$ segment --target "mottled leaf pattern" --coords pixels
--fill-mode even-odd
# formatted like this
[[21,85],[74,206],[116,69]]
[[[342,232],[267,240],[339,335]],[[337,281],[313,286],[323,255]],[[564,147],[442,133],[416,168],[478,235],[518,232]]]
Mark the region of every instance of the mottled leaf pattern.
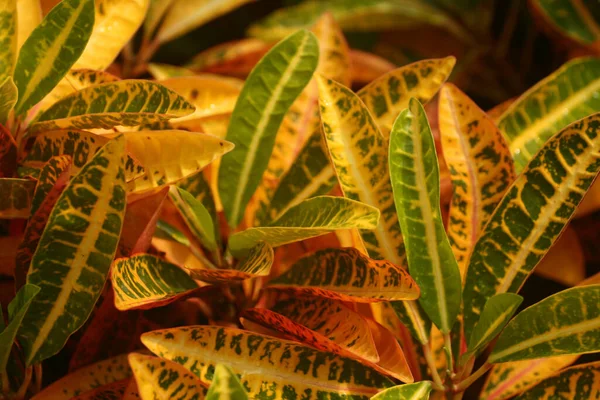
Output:
[[385,390],[372,397],[371,400],[428,400],[432,389],[431,382],[427,381],[417,383],[395,386]]
[[31,205],[31,213],[33,216],[42,204],[52,189],[56,184],[60,178],[70,167],[72,161],[70,156],[67,155],[53,156],[44,166],[40,172]]
[[230,368],[222,364],[217,364],[215,370],[211,385],[206,396],[207,400],[248,400],[248,394],[236,375]]
[[596,399],[600,397],[600,361],[576,366],[562,371],[554,376],[546,379],[518,397],[517,400],[538,400],[561,399],[569,400],[584,399]]
[[28,218],[30,214],[30,208],[36,183],[32,180],[26,179],[4,178],[0,178],[0,193],[3,193],[0,197],[0,219],[24,218]]

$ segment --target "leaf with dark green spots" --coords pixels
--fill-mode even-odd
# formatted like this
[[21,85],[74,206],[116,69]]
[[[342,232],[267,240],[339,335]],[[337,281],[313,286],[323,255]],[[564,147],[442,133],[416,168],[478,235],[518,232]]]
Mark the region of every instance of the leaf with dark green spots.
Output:
[[40,173],[32,201],[31,208],[31,214],[34,215],[45,199],[62,175],[69,172],[72,161],[71,157],[67,155],[53,156],[41,170]]
[[582,354],[600,351],[600,285],[589,285],[591,286],[576,287],[562,291],[547,298],[520,312],[506,327],[498,339],[488,359],[490,363],[497,363],[563,355]]
[[440,207],[440,189],[439,170],[434,141],[424,109],[417,99],[410,99],[409,108],[401,113],[394,124],[390,135],[389,164],[395,204],[406,248],[409,270],[421,290],[419,302],[430,318],[443,333],[449,333],[460,310],[462,288],[459,269],[444,228]]
[[537,13],[541,14],[546,21],[555,29],[564,35],[585,45],[592,45],[600,40],[600,7],[597,3],[592,1],[570,0],[533,0],[531,3]]
[[596,399],[600,397],[600,361],[579,365],[563,370],[551,377],[546,379],[516,398],[516,400],[547,400],[556,399],[573,400]]
[[12,77],[7,77],[0,86],[0,124],[6,124],[10,111],[12,110],[17,101],[18,95],[17,88],[12,79]]
[[119,310],[140,309],[145,309],[159,307],[172,302],[198,288],[198,286],[186,272],[177,266],[150,254],[137,254],[132,257],[117,259],[113,265],[111,276],[112,286],[115,293],[115,305]]
[[428,400],[432,389],[431,381],[423,381],[418,383],[399,385],[385,390],[372,397],[371,400]]
[[220,164],[218,184],[221,202],[230,227],[235,228],[242,219],[245,208],[260,182],[263,173],[267,167],[275,142],[277,132],[288,109],[310,80],[317,66],[319,55],[319,46],[313,33],[303,30],[286,38],[270,50],[253,69],[247,79],[234,109],[228,128],[226,139],[236,146],[229,157],[224,158]]
[[360,202],[340,197],[326,196],[319,196],[304,201],[291,208],[277,220],[264,227],[251,228],[231,235],[229,239],[229,248],[233,255],[242,254],[260,241],[264,241],[275,247],[317,236],[342,229],[358,228],[367,230],[376,228],[379,218],[379,211],[375,208]]
[[2,0],[0,3],[0,43],[2,43],[2,47],[0,50],[0,82],[6,82],[6,80],[12,77],[13,73],[18,49],[17,48],[17,0]]
[[41,24],[34,29],[21,48],[14,72],[14,80],[18,89],[19,97],[15,109],[18,114],[23,114],[41,100],[55,87],[81,55],[90,37],[94,22],[94,0],[63,0],[46,15]]
[[214,373],[213,378],[206,397],[207,400],[246,400],[249,398],[247,392],[234,372],[230,368],[223,364],[217,364]]
[[217,251],[217,241],[215,235],[215,231],[214,222],[209,212],[204,206],[201,201],[197,200],[194,196],[185,190],[179,187],[171,187],[169,194],[170,199],[179,212],[187,226],[204,247],[210,251]]
[[52,105],[38,117],[29,129],[31,133],[37,133],[45,131],[74,128],[78,129],[99,128],[108,129],[118,126],[130,126],[147,125],[189,115],[195,111],[195,107],[178,94],[157,83],[143,80],[123,80],[88,87],[66,96]]
[[36,183],[35,181],[28,179],[4,178],[0,178],[0,208],[0,219],[28,218],[30,215],[31,204]]
[[25,317],[19,336],[19,342],[23,345],[27,366],[41,361],[59,352],[71,334],[80,328],[88,318],[103,288],[119,240],[126,202],[124,169],[125,163],[125,136],[119,136],[106,144],[71,180],[56,202],[32,260],[26,282],[40,287],[41,291],[31,304],[30,313]]
[[551,138],[538,153],[507,191],[484,228],[476,243],[470,259],[463,296],[464,308],[465,336],[469,337],[486,301],[496,293],[517,292],[535,267],[563,231],[600,169],[600,115],[596,114],[576,122]]

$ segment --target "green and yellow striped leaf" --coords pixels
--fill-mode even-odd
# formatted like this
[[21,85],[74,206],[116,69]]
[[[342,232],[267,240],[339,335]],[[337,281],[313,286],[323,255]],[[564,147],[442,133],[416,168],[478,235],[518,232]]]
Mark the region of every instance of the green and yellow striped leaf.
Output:
[[326,196],[319,196],[304,201],[291,208],[278,219],[264,227],[251,228],[231,235],[229,239],[229,248],[233,255],[239,254],[252,247],[260,241],[264,241],[275,247],[328,233],[336,230],[353,228],[366,229],[376,229],[379,217],[379,211],[375,208],[360,202],[340,197]]
[[519,173],[549,138],[561,130],[569,124],[589,115],[592,111],[600,109],[600,58],[578,58],[567,63],[524,93],[505,111],[498,121],[497,125],[509,141],[509,146],[515,160],[516,167]]
[[439,126],[444,157],[449,169],[452,181],[453,192],[448,221],[448,237],[459,266],[463,281],[465,276],[470,254],[481,230],[505,192],[516,177],[511,153],[503,136],[493,122],[477,105],[455,86],[451,84],[445,84],[441,90],[439,100]]
[[490,363],[496,363],[555,356],[581,354],[600,351],[600,285],[590,285],[565,290],[549,297],[520,312],[506,327],[498,339],[488,359]]
[[469,264],[464,292],[465,336],[469,337],[484,304],[493,294],[517,291],[563,230],[600,169],[600,115],[592,115],[573,124],[551,138],[513,183],[495,210],[476,243]]
[[160,44],[175,39],[200,26],[249,2],[251,0],[175,0],[171,5],[156,35],[156,39]]
[[112,285],[115,295],[115,305],[118,310],[145,309],[159,307],[172,302],[198,288],[197,284],[187,273],[177,266],[150,254],[137,254],[132,257],[117,259],[113,265],[111,276]]
[[[51,191],[61,179],[63,175],[69,176],[72,160],[70,156],[65,155],[51,157],[41,170],[40,173],[32,201],[31,208],[31,214],[34,216]],[[65,184],[68,179],[63,178]]]
[[417,99],[412,98],[409,103],[409,108],[401,113],[394,124],[390,136],[389,164],[395,203],[400,226],[403,231],[409,270],[421,290],[419,302],[429,317],[444,334],[449,333],[460,310],[462,288],[459,269],[444,228],[440,207],[440,189],[439,170],[434,141],[424,109]]
[[110,265],[114,256],[121,231],[126,202],[124,173],[125,157],[125,138],[120,136],[105,145],[71,181],[56,202],[32,260],[26,282],[40,287],[40,293],[34,300],[30,308],[31,312],[25,318],[18,339],[23,346],[28,366],[56,354],[63,346],[70,335],[82,326],[89,316],[103,288]]
[[572,367],[562,371],[554,376],[546,379],[516,398],[516,400],[546,400],[558,398],[566,400],[589,399],[600,398],[600,362],[593,362]]
[[277,132],[286,112],[295,99],[310,80],[318,62],[319,50],[317,40],[313,34],[303,30],[292,35],[279,43],[269,51],[255,67],[247,80],[235,106],[228,129],[226,139],[237,145],[231,155],[223,160],[220,165],[218,182],[219,194],[229,225],[233,228],[237,226],[243,217],[244,209],[255,191],[268,164],[273,148]]
[[405,270],[385,260],[373,260],[352,248],[320,250],[304,257],[299,260],[284,274],[270,281],[268,287],[275,288],[302,294],[316,295],[333,299],[352,302],[375,302],[385,300],[413,300],[418,298],[420,294],[419,288]]
[[193,278],[205,282],[214,284],[231,283],[257,277],[268,276],[274,261],[274,253],[272,248],[267,242],[258,242],[248,253],[243,259],[232,268],[212,269],[205,268],[201,269],[192,266],[186,267],[187,270]]
[[578,0],[533,0],[531,3],[536,11],[557,30],[566,36],[583,44],[592,45],[600,40],[600,27],[598,22],[600,19],[600,9],[594,2],[590,2]]
[[249,396],[261,398],[267,395],[276,398],[301,396],[307,400],[340,396],[352,396],[356,399],[365,400],[382,389],[394,385],[389,379],[370,368],[362,365],[357,361],[316,350],[298,343],[231,328],[215,326],[192,326],[151,332],[142,335],[142,342],[154,353],[161,357],[178,362],[205,382],[213,380],[215,365],[221,363],[230,367],[240,378],[241,383],[249,392]]
[[131,377],[132,373],[128,363],[127,354],[123,354],[90,365],[77,370],[56,381],[34,396],[31,400],[44,400],[48,399],[57,400],[69,400],[77,396],[95,389],[99,387],[127,379]]
[[178,94],[156,83],[142,80],[124,80],[87,87],[63,98],[55,103],[42,113],[30,127],[31,133],[54,130],[74,128],[78,129],[95,128],[109,129],[117,126],[129,126],[146,125],[188,115],[194,112],[195,107]]
[[[149,73],[157,80],[164,80],[172,78],[185,77],[190,77],[195,75],[194,71],[190,69],[178,66],[166,64],[158,63],[149,63],[147,68]],[[161,2],[161,0],[156,1]]]
[[391,71],[375,80],[360,90],[357,94],[370,110],[382,134],[387,138],[392,128],[393,123],[400,112],[409,107],[409,98],[417,98],[423,105],[433,98],[443,84],[448,78],[456,62],[453,55],[445,58],[424,60],[413,63]]
[[95,19],[92,33],[84,51],[72,68],[79,69],[84,69],[104,70],[113,62],[127,42],[131,39],[143,22],[150,0],[95,0]]
[[14,80],[18,89],[19,97],[15,109],[18,114],[23,114],[47,95],[65,75],[82,53],[90,37],[94,22],[94,0],[64,0],[51,10],[29,36],[21,48],[19,54],[14,72]]
[[172,186],[169,193],[170,198],[182,217],[187,226],[194,235],[201,243],[202,245],[210,251],[217,251],[217,241],[215,235],[215,229],[213,220],[210,213],[204,206],[201,201],[197,200],[192,194],[179,187]]
[[35,181],[28,179],[4,178],[0,178],[0,202],[0,219],[28,218],[30,215],[31,204],[36,184]]
[[0,82],[5,82],[6,79],[12,77],[16,61],[18,48],[17,47],[18,38],[17,33],[18,20],[17,13],[17,0],[2,0],[0,3],[0,41],[3,45],[0,51]]
[[431,381],[423,381],[421,382],[408,384],[395,386],[385,390],[372,397],[371,400],[428,400],[432,389]]
[[223,364],[217,364],[214,373],[211,385],[206,396],[206,400],[246,400],[249,398],[247,392],[234,372],[228,367]]
[[7,77],[0,86],[0,94],[1,98],[0,103],[0,124],[6,124],[9,114],[12,110],[17,101],[18,95],[16,86],[13,81],[11,77]]
[[208,134],[178,130],[167,130],[165,131],[142,131],[125,133],[127,144],[127,149],[130,153],[145,169],[145,174],[127,183],[128,190],[135,192],[141,192],[166,185],[173,184],[197,172],[224,154],[229,152],[234,147],[232,143]]

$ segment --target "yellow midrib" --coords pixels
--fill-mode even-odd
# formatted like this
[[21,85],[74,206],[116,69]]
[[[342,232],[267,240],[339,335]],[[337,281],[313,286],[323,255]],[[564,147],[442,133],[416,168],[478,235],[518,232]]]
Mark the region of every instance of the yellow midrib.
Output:
[[484,333],[481,337],[480,341],[479,341],[472,346],[470,347],[475,348],[487,338],[489,338],[492,332],[501,325],[504,321],[504,317],[512,313],[514,309],[511,307],[500,314],[493,322]]

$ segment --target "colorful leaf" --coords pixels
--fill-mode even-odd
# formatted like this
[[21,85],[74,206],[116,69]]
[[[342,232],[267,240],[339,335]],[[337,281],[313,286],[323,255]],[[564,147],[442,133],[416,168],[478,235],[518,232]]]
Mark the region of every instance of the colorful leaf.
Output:
[[0,86],[0,95],[2,100],[0,102],[0,124],[6,124],[10,111],[12,110],[17,101],[18,94],[17,92],[17,88],[13,81],[11,77],[7,77]]
[[210,215],[213,222],[214,220],[215,236],[220,243],[221,237],[219,224],[215,223],[220,220],[218,218],[215,198],[209,183],[202,172],[198,172],[183,179],[177,182],[176,185],[193,195],[196,199],[200,201]]
[[339,197],[327,196],[319,196],[304,201],[291,208],[278,219],[264,227],[251,228],[231,235],[229,239],[229,248],[233,254],[242,253],[260,241],[265,241],[274,247],[317,236],[340,229],[358,228],[363,229],[375,229],[379,218],[379,211],[375,208],[356,201]]
[[379,369],[403,382],[410,383],[414,382],[414,378],[406,357],[403,350],[393,332],[377,322],[371,319],[367,319],[373,339],[379,355],[380,359],[377,365]]
[[[67,155],[58,156],[52,157],[41,170],[31,204],[31,214],[34,215],[63,174],[70,168],[71,162],[71,157]],[[65,185],[66,183],[67,179],[65,179]],[[69,175],[67,172],[67,178]]]
[[[148,71],[155,79],[160,80],[164,80],[172,78],[185,77],[195,76],[195,72],[187,68],[182,67],[173,65],[157,63],[148,63]],[[167,3],[160,0],[154,0],[155,3]]]
[[563,230],[600,169],[600,116],[593,115],[571,125],[550,139],[510,187],[484,228],[473,250],[468,269],[464,293],[465,334],[468,338],[484,304],[494,293],[517,292],[528,276]]
[[600,28],[598,24],[598,9],[592,3],[588,4],[586,1],[562,0],[555,1],[543,0],[535,0],[531,2],[536,11],[540,13],[552,26],[563,34],[581,43],[591,45],[600,40]]
[[94,0],[64,0],[54,7],[50,12],[28,37],[20,50],[14,73],[14,80],[18,89],[19,97],[15,109],[18,114],[22,114],[38,102],[54,88],[77,60],[82,53],[90,37],[94,22]]
[[198,288],[198,286],[190,276],[177,266],[150,254],[138,254],[128,258],[117,259],[113,265],[111,276],[112,285],[115,292],[115,306],[120,310],[126,310],[138,308],[146,309],[163,306]]
[[419,302],[429,317],[444,334],[449,333],[460,309],[462,288],[459,269],[444,229],[440,208],[439,170],[434,141],[425,112],[419,101],[413,98],[409,103],[409,108],[399,115],[390,134],[389,165],[396,208],[406,248],[409,270],[422,292]]
[[17,19],[17,0],[3,0],[0,3],[0,42],[4,45],[0,51],[0,82],[4,82],[13,75],[18,48],[17,47]]
[[285,273],[269,282],[269,287],[287,290],[302,294],[311,294],[344,301],[357,302],[370,302],[386,300],[413,300],[418,298],[420,294],[419,288],[405,270],[385,260],[373,260],[362,254],[358,250],[351,248],[321,250],[300,259]]
[[27,282],[40,287],[40,293],[34,300],[30,308],[31,312],[25,318],[18,339],[24,348],[27,365],[49,358],[61,349],[71,334],[81,327],[91,312],[102,290],[119,239],[125,207],[124,156],[125,138],[120,136],[106,144],[72,180],[56,202],[32,260]]
[[170,199],[177,209],[188,227],[194,235],[209,251],[217,251],[217,241],[215,235],[215,229],[213,220],[210,213],[204,206],[201,201],[197,200],[194,196],[185,190],[179,187],[172,187],[169,193]]
[[382,134],[387,138],[392,128],[393,123],[400,112],[409,107],[409,98],[415,98],[424,104],[432,99],[449,76],[456,62],[455,58],[451,56],[441,59],[432,59],[419,61],[394,70],[378,78],[360,90],[357,94],[369,109]]
[[234,372],[228,367],[222,364],[217,364],[214,373],[211,385],[206,396],[206,400],[246,400],[249,398],[247,392]]
[[427,381],[423,381],[421,382],[395,386],[385,390],[372,397],[371,400],[428,400],[432,387],[431,382]]
[[124,80],[87,87],[67,96],[56,102],[40,115],[30,128],[31,133],[53,130],[73,128],[80,129],[92,128],[96,129],[100,128],[107,129],[117,126],[128,126],[145,125],[191,114],[196,108],[178,94],[156,83],[142,80]]
[[124,395],[125,391],[128,386],[131,379],[127,378],[119,381],[113,382],[109,384],[98,387],[74,397],[70,400],[87,400],[110,399],[120,399]]
[[465,276],[470,254],[481,230],[505,192],[516,177],[512,157],[506,141],[491,119],[470,99],[453,84],[445,84],[441,90],[439,102],[439,126],[444,157],[449,169],[452,180],[453,193],[448,220],[448,237],[459,266],[463,281]]
[[600,362],[594,362],[592,363],[584,364],[569,368],[558,373],[552,377],[546,379],[524,393],[517,398],[517,400],[545,400],[553,398],[562,398],[566,400],[585,399],[591,399],[600,397]]
[[289,107],[311,78],[318,62],[318,44],[313,34],[306,31],[299,31],[282,41],[270,50],[256,66],[248,78],[237,102],[228,129],[226,139],[237,145],[230,156],[221,161],[219,171],[219,195],[230,227],[236,227],[243,217],[243,210],[259,183],[263,172],[266,168],[274,144],[277,131]]
[[250,397],[272,396],[276,398],[302,395],[308,400],[338,395],[354,395],[361,399],[365,396],[373,395],[380,389],[391,386],[392,382],[372,369],[362,365],[356,361],[329,353],[318,351],[298,343],[274,338],[236,329],[216,326],[193,326],[150,332],[142,335],[142,341],[150,350],[161,357],[178,362],[206,382],[213,380],[215,364],[221,363],[231,368],[240,378],[241,383],[249,392]]
[[0,219],[24,218],[28,218],[30,214],[30,208],[34,191],[36,185],[35,181],[27,179],[4,178],[0,178],[0,193],[3,193],[0,197]]

